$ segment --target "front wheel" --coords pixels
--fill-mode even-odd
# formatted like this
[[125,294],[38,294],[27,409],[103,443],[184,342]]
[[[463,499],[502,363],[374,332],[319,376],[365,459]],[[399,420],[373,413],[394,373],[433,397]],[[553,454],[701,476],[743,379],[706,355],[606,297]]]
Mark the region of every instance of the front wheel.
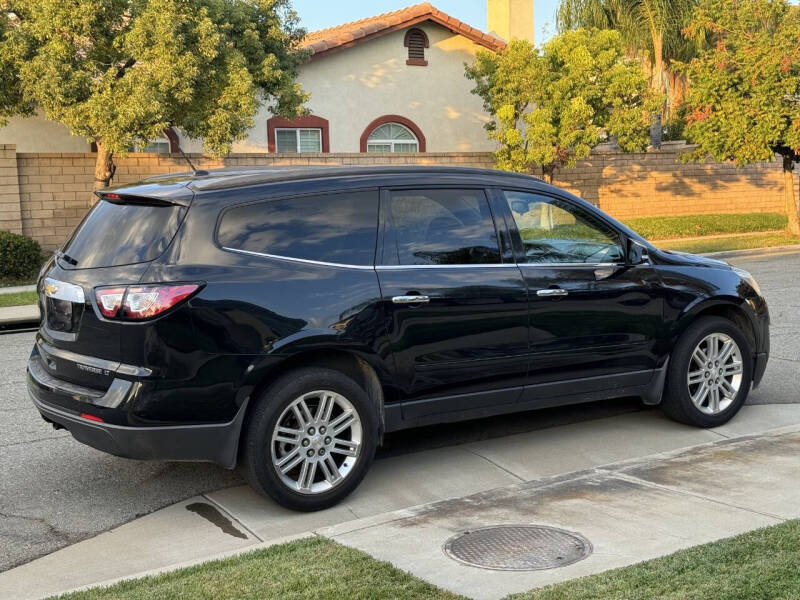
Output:
[[250,418],[246,434],[243,465],[246,479],[258,491],[271,497],[282,505],[296,510],[311,511],[323,509],[337,503],[357,487],[371,464],[377,441],[377,417],[368,396],[358,384],[340,372],[322,368],[309,368],[288,373],[273,384],[263,395]]
[[746,337],[734,323],[721,317],[703,317],[691,325],[679,339],[671,358],[662,408],[667,415],[678,421],[701,427],[715,427],[728,422],[742,407],[750,390],[752,379],[752,350]]

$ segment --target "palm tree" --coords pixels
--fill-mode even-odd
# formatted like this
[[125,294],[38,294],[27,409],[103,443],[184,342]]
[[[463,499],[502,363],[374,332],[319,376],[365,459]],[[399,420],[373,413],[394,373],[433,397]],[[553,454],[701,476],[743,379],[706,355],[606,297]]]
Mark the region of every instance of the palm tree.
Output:
[[668,93],[667,114],[674,115],[677,108],[682,104],[686,88],[686,78],[674,68],[678,63],[690,61],[699,48],[697,40],[690,41],[683,36],[683,29],[688,23],[699,0],[562,0],[557,13],[558,28],[563,31],[580,27],[593,27],[618,30],[631,53],[644,60],[650,69],[650,78],[653,89]]

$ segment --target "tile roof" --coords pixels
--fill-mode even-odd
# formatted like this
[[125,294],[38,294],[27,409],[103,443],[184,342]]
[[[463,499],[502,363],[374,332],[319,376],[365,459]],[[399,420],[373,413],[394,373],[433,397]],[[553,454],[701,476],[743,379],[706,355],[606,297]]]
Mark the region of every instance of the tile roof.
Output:
[[479,30],[437,9],[429,3],[425,2],[395,11],[308,33],[300,46],[312,50],[312,58],[361,43],[368,40],[421,22],[430,20],[487,48],[496,51],[503,49],[506,45],[503,41]]

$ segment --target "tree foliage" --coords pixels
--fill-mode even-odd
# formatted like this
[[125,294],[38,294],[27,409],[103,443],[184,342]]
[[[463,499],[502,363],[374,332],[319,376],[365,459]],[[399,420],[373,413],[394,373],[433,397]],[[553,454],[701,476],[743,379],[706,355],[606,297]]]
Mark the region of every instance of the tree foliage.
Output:
[[692,59],[704,41],[698,38],[688,39],[681,33],[688,24],[699,0],[561,0],[556,18],[561,31],[584,27],[594,27],[602,29],[613,29],[619,31],[626,49],[644,59],[652,71],[651,83],[658,92],[668,91],[670,104],[669,112],[675,114],[680,107],[686,88],[686,81],[677,68],[680,64]]
[[286,0],[0,0],[0,118],[41,109],[47,118],[65,124],[73,133],[98,143],[99,161],[160,136],[169,125],[178,126],[191,137],[203,139],[205,149],[216,154],[228,152],[234,140],[244,138],[261,102],[269,98],[274,113],[292,117],[300,113],[306,96],[293,79],[304,56],[297,46],[304,34]]
[[787,212],[791,231],[800,233],[797,202],[791,171],[800,154],[800,9],[783,0],[704,0],[686,31],[687,37],[709,36],[713,42],[709,49],[688,64],[687,73],[692,82],[686,105],[688,115],[686,132],[690,140],[698,145],[696,151],[687,157],[702,161],[708,155],[719,161],[732,160],[738,165],[774,160],[776,152],[783,157],[784,165]]
[[686,99],[689,112],[687,131],[692,141],[700,145],[694,157],[701,158],[708,154],[717,160],[732,160],[741,165],[758,161],[772,161],[776,152],[791,157],[800,154],[800,12],[783,0],[713,0],[704,2],[687,31],[687,36],[710,33],[715,44],[688,65],[688,72],[693,84]]
[[489,137],[499,143],[496,159],[499,168],[521,172],[532,172],[537,165],[548,179],[557,168],[572,167],[608,135],[614,136],[624,151],[643,150],[648,145],[651,115],[660,105],[660,98],[650,91],[640,65],[625,57],[620,34],[616,31],[579,29],[561,34],[546,44],[541,52],[525,40],[515,40],[501,53],[479,52],[473,65],[466,67],[466,76],[475,82],[474,93],[480,96],[492,120],[487,126]]

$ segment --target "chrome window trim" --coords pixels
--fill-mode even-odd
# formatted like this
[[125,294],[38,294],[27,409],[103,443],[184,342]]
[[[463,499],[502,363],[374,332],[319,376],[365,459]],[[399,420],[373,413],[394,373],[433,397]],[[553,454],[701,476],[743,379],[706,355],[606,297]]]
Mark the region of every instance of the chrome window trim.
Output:
[[298,258],[244,250],[222,246],[222,250],[240,254],[311,265],[362,270],[379,270],[428,269],[432,268],[443,269],[478,268],[500,268],[537,267],[553,268],[558,267],[581,267],[585,268],[624,267],[625,263],[498,263],[458,264],[447,264],[443,265],[435,264],[401,265],[357,265]]
[[477,264],[443,264],[445,265],[433,264],[403,265],[381,265],[375,266],[376,270],[392,270],[415,269],[421,268],[422,269],[437,268],[441,269],[478,268],[515,268],[518,266],[514,263],[481,263]]
[[330,262],[312,260],[257,252],[238,249],[222,246],[222,249],[231,252],[245,255],[254,256],[311,265],[362,270],[374,270],[374,265],[358,265]]
[[81,304],[85,304],[85,297],[83,288],[81,286],[53,279],[48,277],[42,282],[42,291],[46,296],[57,300],[61,300]]
[[592,268],[625,267],[626,263],[584,263],[580,262],[568,263],[557,263],[519,263],[519,267],[545,267],[549,268],[562,267],[579,267]]

